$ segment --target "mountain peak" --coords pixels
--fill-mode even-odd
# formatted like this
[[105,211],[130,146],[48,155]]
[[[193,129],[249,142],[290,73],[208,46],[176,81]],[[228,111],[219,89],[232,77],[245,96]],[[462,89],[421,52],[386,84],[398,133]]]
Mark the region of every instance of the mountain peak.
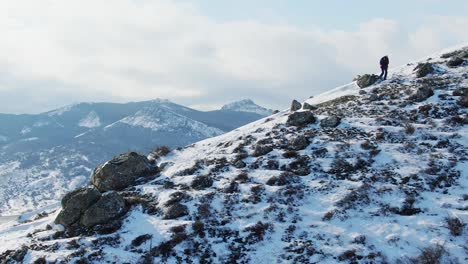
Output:
[[244,99],[242,100],[236,101],[225,105],[220,109],[226,111],[245,112],[249,112],[254,113],[265,116],[272,114],[272,110],[260,106],[250,99]]

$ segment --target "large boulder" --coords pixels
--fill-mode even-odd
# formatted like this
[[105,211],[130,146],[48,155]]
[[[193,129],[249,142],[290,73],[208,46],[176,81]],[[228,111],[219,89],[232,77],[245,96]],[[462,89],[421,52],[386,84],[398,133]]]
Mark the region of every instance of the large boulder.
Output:
[[291,108],[290,109],[291,111],[295,111],[300,110],[302,106],[301,103],[296,100],[293,100],[291,104]]
[[131,152],[122,154],[101,165],[95,169],[91,178],[92,184],[102,192],[117,190],[121,190],[127,187],[134,185],[139,178],[149,176],[156,173],[156,168],[152,166],[147,158],[134,152]]
[[71,192],[65,195],[61,201],[63,209],[58,215],[55,220],[55,223],[60,224],[66,227],[78,222],[85,210],[95,203],[101,198],[101,194],[96,188],[92,187],[84,187]]
[[417,78],[421,78],[427,76],[428,74],[432,74],[435,70],[432,63],[419,63],[414,69],[415,72],[416,70],[416,76]]
[[286,124],[288,126],[304,126],[310,124],[315,123],[316,119],[316,118],[312,112],[308,111],[303,111],[299,112],[295,112],[289,115]]
[[359,74],[355,80],[357,81],[357,85],[361,88],[365,88],[372,85],[378,81],[379,80],[379,76],[378,75],[370,74],[365,74],[361,76]]
[[336,127],[340,124],[341,120],[342,119],[337,116],[334,115],[327,117],[321,120],[320,123],[321,127],[326,128],[332,128]]
[[99,224],[103,224],[120,216],[125,212],[125,202],[122,196],[121,196],[116,192],[108,192],[103,194],[101,198],[84,212],[80,220],[80,224],[87,227],[91,227]]

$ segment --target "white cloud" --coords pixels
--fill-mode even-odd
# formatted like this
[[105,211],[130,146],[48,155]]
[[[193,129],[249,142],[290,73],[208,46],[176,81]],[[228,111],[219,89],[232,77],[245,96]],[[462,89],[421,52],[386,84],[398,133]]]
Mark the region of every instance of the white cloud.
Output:
[[269,107],[284,107],[293,97],[304,98],[352,79],[355,74],[378,70],[377,60],[385,53],[389,54],[393,65],[402,64],[453,43],[468,39],[466,29],[468,24],[466,18],[432,17],[425,19],[417,29],[409,31],[397,21],[386,19],[375,19],[362,24],[356,31],[323,31],[318,28],[307,30],[284,24],[265,24],[254,21],[243,21],[220,23],[201,15],[195,6],[167,0],[67,0],[16,0],[0,2],[0,112],[34,112],[78,101],[122,101],[152,99],[158,97],[168,98],[187,105],[220,105],[227,101],[242,98],[251,98]]

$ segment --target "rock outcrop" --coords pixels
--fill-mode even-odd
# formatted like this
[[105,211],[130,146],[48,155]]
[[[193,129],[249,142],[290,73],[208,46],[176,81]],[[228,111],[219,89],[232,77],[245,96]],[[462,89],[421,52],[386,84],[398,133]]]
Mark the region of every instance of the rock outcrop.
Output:
[[459,57],[455,57],[451,58],[447,63],[447,66],[452,67],[456,67],[462,65],[464,62],[463,58]]
[[379,76],[378,75],[370,74],[365,74],[361,76],[359,74],[355,80],[357,81],[357,85],[361,88],[365,88],[370,86],[374,84],[379,80]]
[[293,100],[291,104],[290,111],[295,111],[300,110],[302,106],[301,103],[296,100]]
[[289,115],[286,124],[288,126],[299,126],[299,127],[314,123],[315,123],[316,119],[316,118],[312,112],[308,111],[302,111],[300,112],[295,112]]
[[420,63],[415,67],[414,71],[416,71],[416,76],[417,78],[421,78],[433,73],[434,72],[434,68],[432,63]]
[[130,152],[128,153],[122,154],[103,164],[96,168],[93,173],[91,179],[92,184],[102,192],[114,190],[118,191],[130,186],[134,185],[139,178],[149,176],[154,174],[157,172],[157,168],[152,166],[150,162],[146,157],[134,152]]
[[424,86],[424,87],[419,88],[414,95],[411,96],[412,101],[421,102],[425,100],[434,95],[434,93],[432,89],[428,87]]
[[316,106],[309,104],[306,102],[304,104],[303,102],[303,107],[301,107],[305,110],[316,110],[317,108]]
[[82,215],[89,207],[95,203],[101,198],[101,194],[96,188],[92,187],[85,187],[73,191],[69,193],[64,196],[61,202],[62,206],[62,210],[57,217],[55,221],[58,224],[60,224],[66,227],[71,225],[79,221]]
[[80,220],[80,224],[87,227],[91,227],[99,224],[103,224],[122,215],[125,211],[125,202],[122,196],[117,193],[112,191],[103,194],[100,199],[86,210],[83,214]]

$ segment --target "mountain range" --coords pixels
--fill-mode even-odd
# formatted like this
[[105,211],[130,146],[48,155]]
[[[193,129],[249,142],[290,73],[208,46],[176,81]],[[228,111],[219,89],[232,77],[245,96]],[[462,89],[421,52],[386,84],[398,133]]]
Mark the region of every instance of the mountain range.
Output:
[[0,114],[0,215],[9,215],[16,214],[55,202],[66,192],[81,185],[85,184],[93,168],[118,153],[130,150],[146,153],[158,146],[167,146],[171,148],[181,147],[203,139],[219,135],[270,114],[272,111],[257,105],[252,100],[244,100],[226,105],[222,109],[213,111],[199,111],[164,100],[158,99],[149,101],[120,104],[116,103],[79,103],[44,113],[33,115],[22,115]]

